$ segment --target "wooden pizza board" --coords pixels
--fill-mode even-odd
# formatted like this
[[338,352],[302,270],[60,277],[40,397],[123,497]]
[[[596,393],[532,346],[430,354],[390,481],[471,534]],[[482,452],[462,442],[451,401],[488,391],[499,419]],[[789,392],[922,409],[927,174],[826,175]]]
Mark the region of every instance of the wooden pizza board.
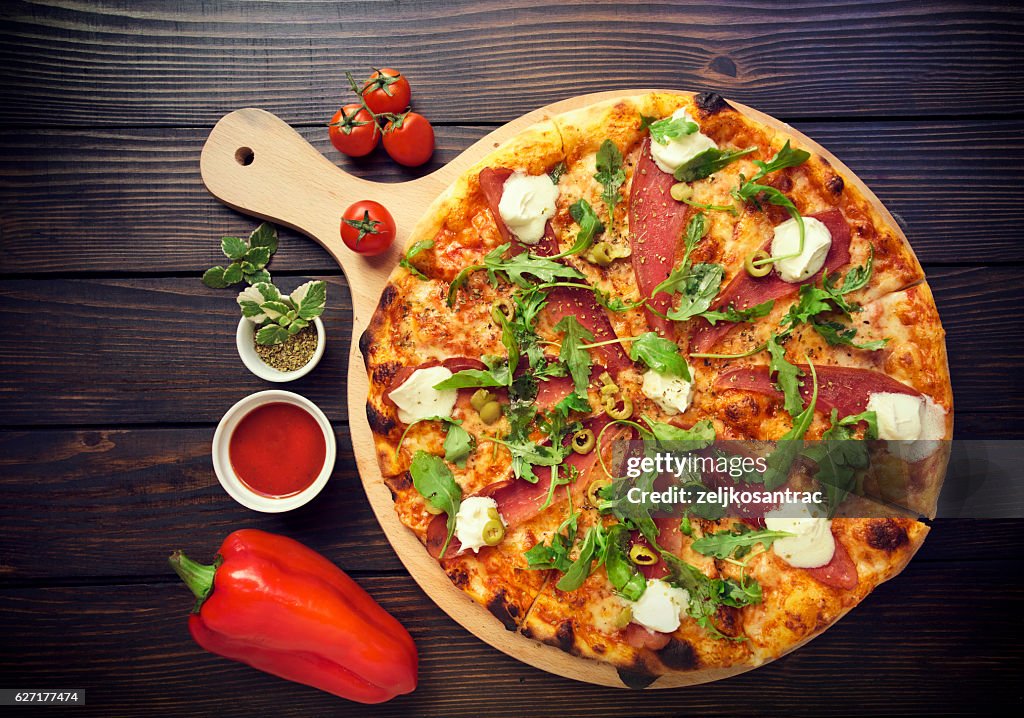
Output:
[[[347,395],[352,443],[362,483],[376,517],[399,558],[426,594],[455,621],[488,644],[527,664],[564,677],[606,686],[625,687],[613,666],[572,655],[506,630],[498,620],[454,585],[412,532],[399,522],[390,493],[381,476],[365,411],[369,383],[357,342],[374,311],[385,282],[401,256],[413,228],[434,201],[462,173],[507,140],[533,124],[568,111],[625,96],[643,94],[654,90],[622,90],[584,95],[557,102],[521,116],[477,141],[443,168],[421,178],[399,183],[376,183],[352,176],[323,156],[281,119],[261,109],[247,108],[227,114],[217,123],[203,147],[200,164],[204,184],[214,196],[237,211],[294,229],[314,239],[337,260],[350,287],[354,317],[349,362]],[[368,259],[352,252],[342,243],[339,232],[341,212],[352,203],[366,198],[385,204],[396,220],[398,235],[389,252]],[[756,121],[794,135],[804,148],[822,155],[861,191],[900,236],[897,223],[875,196],[845,165],[814,141],[766,114],[730,101],[731,105]],[[673,688],[718,680],[749,670],[749,666],[662,676],[650,688]]]

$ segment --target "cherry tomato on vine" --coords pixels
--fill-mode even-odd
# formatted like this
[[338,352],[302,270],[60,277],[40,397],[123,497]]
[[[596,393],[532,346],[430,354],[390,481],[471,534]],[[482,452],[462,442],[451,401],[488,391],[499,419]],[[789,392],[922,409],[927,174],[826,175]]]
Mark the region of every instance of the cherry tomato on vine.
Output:
[[364,85],[361,93],[364,100],[371,111],[378,114],[385,113],[400,113],[406,110],[410,105],[411,91],[408,81],[399,71],[391,68],[385,68],[375,71]]
[[369,200],[362,200],[351,205],[343,212],[340,229],[342,240],[349,249],[360,254],[370,256],[382,253],[388,249],[394,240],[396,232],[395,222],[389,211],[380,203]]
[[360,104],[354,103],[343,106],[333,117],[329,125],[329,136],[334,147],[344,154],[351,157],[361,157],[370,153],[378,144],[380,137],[380,132],[373,116]]
[[433,153],[435,140],[433,128],[426,118],[416,112],[408,112],[389,121],[384,128],[383,141],[384,147],[389,156],[401,165],[415,167],[423,164],[429,160]]

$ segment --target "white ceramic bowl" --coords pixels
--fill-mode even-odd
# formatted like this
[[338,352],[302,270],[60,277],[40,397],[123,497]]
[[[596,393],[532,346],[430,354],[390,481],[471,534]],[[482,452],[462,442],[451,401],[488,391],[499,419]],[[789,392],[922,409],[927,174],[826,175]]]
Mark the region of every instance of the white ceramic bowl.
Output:
[[299,369],[291,372],[283,372],[265,364],[256,352],[254,345],[255,324],[243,317],[240,321],[236,331],[236,344],[239,355],[246,367],[258,377],[271,382],[289,382],[300,378],[306,375],[318,364],[324,353],[326,335],[324,326],[320,317],[316,317],[313,321],[317,334],[317,346],[313,355],[309,362]]
[[[336,459],[336,438],[327,416],[312,402],[299,394],[282,390],[273,389],[255,393],[244,398],[231,407],[218,424],[213,440],[212,455],[215,473],[225,491],[239,503],[253,510],[268,513],[279,513],[297,508],[309,502],[323,489],[331,475]],[[321,471],[309,487],[294,495],[283,498],[273,498],[261,495],[248,488],[238,477],[232,468],[229,452],[229,446],[231,435],[243,417],[258,406],[276,402],[292,404],[308,411],[318,422],[325,440],[325,460]]]

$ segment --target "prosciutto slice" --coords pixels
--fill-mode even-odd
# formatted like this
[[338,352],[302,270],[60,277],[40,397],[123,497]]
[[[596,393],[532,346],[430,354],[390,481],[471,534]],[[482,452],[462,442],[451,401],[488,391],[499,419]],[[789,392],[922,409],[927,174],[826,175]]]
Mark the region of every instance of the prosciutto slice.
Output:
[[[642,144],[639,158],[632,182],[629,200],[630,208],[630,224],[631,258],[638,288],[642,297],[650,297],[655,287],[668,277],[674,266],[677,248],[685,227],[689,211],[688,206],[671,199],[670,190],[675,181],[673,176],[660,170],[650,155],[650,139],[646,138]],[[660,335],[672,338],[674,334],[674,323],[660,317],[645,308],[649,326]],[[671,295],[662,292],[651,298],[649,306],[664,315],[671,306]]]
[[[739,310],[771,300],[776,300],[794,295],[798,292],[800,284],[784,282],[774,270],[762,277],[754,277],[742,270],[729,283],[713,305],[711,309],[720,309],[733,304]],[[842,214],[837,208],[808,216],[820,220],[828,229],[832,238],[832,243],[823,268],[804,282],[816,282],[826,271],[832,272],[850,263],[849,249],[851,237],[850,228]],[[691,338],[690,349],[691,353],[703,353],[708,351],[737,325],[721,321],[714,326],[700,320]],[[770,239],[762,249],[770,252]]]
[[522,243],[511,232],[501,217],[499,207],[503,192],[505,182],[513,174],[513,170],[506,168],[486,168],[478,174],[480,186],[496,225],[504,241],[513,244],[510,250],[514,255],[528,250],[540,256],[551,256],[558,253],[558,243],[550,222],[546,222],[544,235],[539,243],[533,246]]
[[[383,401],[386,405],[394,407],[394,403],[390,397],[390,393],[406,382],[416,370],[437,366],[443,366],[454,373],[469,369],[483,370],[487,368],[483,362],[477,359],[466,357],[452,357],[442,361],[434,360],[428,361],[416,366],[400,367],[393,376],[387,390],[383,396]],[[469,402],[469,398],[476,389],[468,388],[458,390],[458,406],[465,407]]]
[[[548,303],[544,311],[550,315],[554,324],[567,315],[575,316],[581,325],[593,334],[595,342],[615,339],[616,335],[605,311],[597,302],[592,291],[581,288],[558,287],[548,292]],[[504,183],[512,173],[508,168],[486,168],[479,173],[480,184],[499,230],[506,241],[512,241],[512,251],[518,253],[529,251],[538,256],[553,256],[559,253],[559,245],[550,221],[546,224],[544,236],[539,244],[531,247],[518,242],[501,219],[498,208],[502,195]],[[619,343],[597,348],[593,350],[607,369],[617,372],[632,364]],[[585,279],[577,282],[585,284]]]
[[[833,366],[817,366],[818,394],[816,409],[827,414],[834,408],[842,416],[864,412],[871,394],[882,392],[921,396],[921,392],[882,373],[867,369]],[[741,367],[728,370],[719,376],[715,384],[717,390],[733,389],[766,395],[782,400],[784,394],[774,386],[767,364],[750,367]],[[801,392],[805,405],[810,399],[813,391],[809,366],[799,365],[805,375]]]
[[823,566],[815,568],[805,569],[809,575],[820,583],[834,588],[848,590],[855,588],[858,582],[858,576],[856,568],[848,552],[838,538],[835,536],[835,551],[831,560]]
[[672,634],[652,631],[636,623],[630,623],[624,630],[624,638],[631,646],[641,649],[645,648],[656,651],[662,649],[670,642]]
[[[511,529],[529,520],[538,514],[547,499],[552,479],[551,467],[535,466],[534,471],[538,478],[536,483],[520,480],[509,479],[489,485],[475,495],[494,499],[507,527]],[[595,449],[587,454],[570,453],[558,468],[559,475],[564,477],[570,465],[578,471],[578,479],[570,485],[575,505],[582,503],[590,480],[589,476],[599,459]],[[432,519],[427,531],[427,547],[432,556],[438,557],[447,535],[447,519],[445,515],[437,515]],[[598,435],[612,419],[603,414],[584,421],[584,426]],[[461,545],[454,535],[444,558],[449,558],[459,553]],[[615,437],[605,436],[605,441],[612,441]],[[552,503],[557,503],[560,498],[556,495]],[[565,490],[556,488],[556,493]]]

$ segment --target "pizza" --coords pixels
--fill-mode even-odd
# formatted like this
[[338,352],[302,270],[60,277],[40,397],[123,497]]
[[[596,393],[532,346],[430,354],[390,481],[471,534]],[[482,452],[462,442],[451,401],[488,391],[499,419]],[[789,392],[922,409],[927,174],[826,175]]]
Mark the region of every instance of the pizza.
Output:
[[[419,222],[360,342],[370,386],[366,409],[380,467],[401,522],[419,538],[456,586],[488,609],[511,631],[615,667],[627,686],[644,686],[666,673],[724,675],[771,661],[819,634],[905,566],[924,540],[942,482],[952,430],[952,398],[942,327],[925,275],[902,231],[856,178],[782,126],[713,94],[654,92],[597,104],[541,121],[494,150],[449,187]],[[643,463],[673,446],[711,463],[683,475]],[[680,497],[686,481],[754,499],[664,499],[673,486]],[[815,500],[783,504],[773,498],[784,489]],[[753,464],[739,474],[716,467],[742,459]]]

